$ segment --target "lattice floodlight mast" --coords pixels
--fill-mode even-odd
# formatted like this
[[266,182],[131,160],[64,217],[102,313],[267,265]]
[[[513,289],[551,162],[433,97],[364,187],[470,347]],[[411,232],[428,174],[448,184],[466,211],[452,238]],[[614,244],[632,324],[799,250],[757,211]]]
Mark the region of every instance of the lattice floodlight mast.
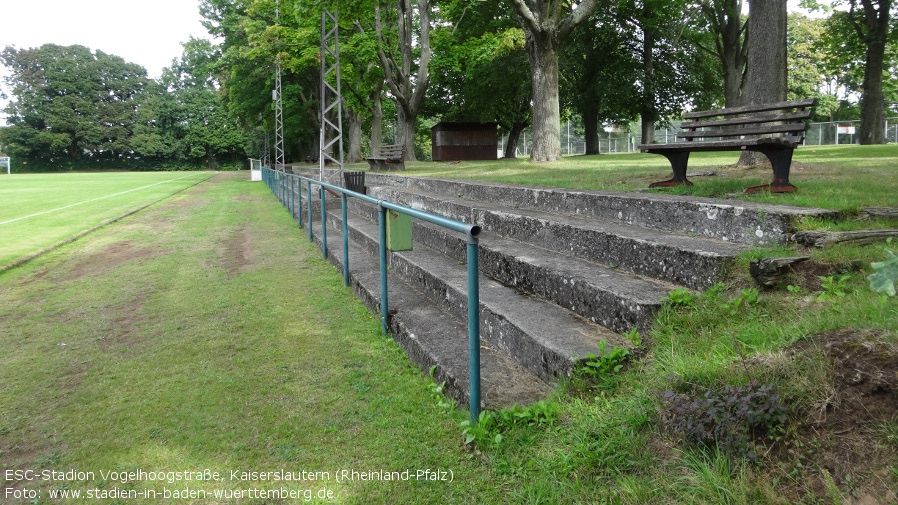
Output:
[[[321,18],[321,55],[320,112],[321,126],[319,144],[320,148],[319,165],[321,180],[324,180],[323,170],[327,161],[334,163],[339,167],[341,181],[344,164],[343,159],[342,106],[339,48],[339,34],[337,18],[336,14],[324,9]],[[336,144],[336,159],[333,151]]]
[[262,155],[262,162],[264,167],[271,168],[271,150],[270,135],[268,130],[266,129],[263,134],[264,135]]
[[[284,151],[283,118],[282,87],[280,54],[276,58],[275,83],[275,88],[272,93],[275,104],[275,136],[274,151],[275,157],[274,162],[276,170],[284,171]],[[279,2],[276,0],[275,5],[276,20],[279,24]]]

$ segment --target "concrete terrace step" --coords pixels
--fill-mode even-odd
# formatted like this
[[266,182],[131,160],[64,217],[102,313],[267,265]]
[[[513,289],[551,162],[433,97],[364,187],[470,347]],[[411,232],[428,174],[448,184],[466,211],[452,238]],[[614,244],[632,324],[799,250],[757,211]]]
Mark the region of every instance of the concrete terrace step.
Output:
[[[598,343],[604,339],[612,347],[630,347],[630,341],[607,328],[591,322],[557,305],[532,297],[482,276],[480,281],[481,323],[482,337],[547,382],[553,382],[568,375],[576,362],[589,354],[598,352]],[[389,257],[391,272],[401,275],[404,280],[423,293],[443,310],[448,311],[458,318],[465,318],[467,313],[467,269],[463,264],[417,241],[412,251],[392,252]],[[378,228],[376,224],[352,213],[349,217],[350,239],[366,249],[373,257],[378,247]],[[329,215],[329,230],[340,228],[340,216],[332,211]]]
[[[612,347],[630,347],[630,341],[619,334],[635,328],[645,333],[666,293],[679,286],[701,290],[716,282],[722,269],[738,254],[756,245],[788,242],[795,221],[806,215],[824,219],[835,214],[824,210],[666,195],[572,190],[405,177],[398,175],[366,172],[368,195],[484,227],[480,238],[482,383],[484,407],[493,408],[530,403],[546,396],[557,379],[568,375],[577,361],[597,350],[602,339]],[[435,380],[446,382],[446,394],[467,403],[468,390],[467,349],[467,274],[464,237],[436,226],[414,220],[414,250],[389,253],[390,328],[395,339],[424,371],[434,368]],[[349,237],[351,241],[349,269],[353,288],[371,310],[379,313],[380,293],[377,211],[374,205],[350,198]],[[340,200],[328,197],[328,259],[342,266]],[[320,206],[315,201],[313,214],[315,238],[320,241]],[[325,171],[326,181],[341,186],[338,171]],[[318,179],[318,170],[300,172]]]
[[730,263],[735,256],[748,249],[747,245],[605,221],[580,215],[567,215],[535,210],[510,208],[490,202],[477,202],[451,195],[436,195],[419,189],[382,187],[371,187],[368,192],[373,196],[400,203],[413,208],[443,215],[466,222],[477,223],[483,227],[485,236],[495,234],[618,269],[698,290],[705,289],[716,282],[722,269]]
[[[409,358],[426,373],[433,371],[434,381],[445,383],[444,394],[466,405],[469,397],[468,352],[468,336],[466,322],[441,309],[394,272],[389,272],[388,276],[390,315],[389,328],[395,341],[402,346]],[[481,345],[481,395],[482,407],[490,409],[506,408],[518,404],[529,404],[546,397],[553,390],[552,386],[529,371],[506,354],[488,345]],[[375,313],[380,312],[380,278],[378,260],[361,247],[351,243],[349,257],[350,285],[358,297]],[[339,227],[328,229],[328,260],[342,270],[343,266],[342,240]],[[320,235],[316,235],[316,242],[320,245]]]
[[[654,314],[660,306],[660,300],[678,286],[672,284],[645,278],[626,272],[494,234],[481,235],[479,246],[480,271],[494,280],[520,291],[536,295],[616,332],[625,333],[635,328],[643,334],[647,331]],[[415,242],[442,252],[458,262],[466,262],[466,241],[464,237],[440,227],[415,220],[413,234]],[[351,202],[350,208],[356,213],[364,215],[371,220],[376,219],[376,210],[371,206]]]
[[824,219],[838,217],[838,211],[737,200],[732,201],[709,198],[651,193],[635,193],[524,186],[520,185],[395,176],[369,173],[367,184],[371,186],[390,186],[407,189],[416,189],[433,194],[451,196],[513,208],[537,210],[565,215],[574,215],[600,219],[616,224],[631,225],[752,245],[763,245],[789,242],[794,231],[796,222],[806,216]]

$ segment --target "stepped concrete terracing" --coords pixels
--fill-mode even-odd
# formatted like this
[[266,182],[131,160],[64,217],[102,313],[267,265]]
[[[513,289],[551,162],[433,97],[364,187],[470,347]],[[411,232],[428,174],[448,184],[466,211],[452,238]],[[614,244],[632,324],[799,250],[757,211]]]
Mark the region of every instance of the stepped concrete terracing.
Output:
[[[569,190],[406,177],[368,172],[365,179],[369,196],[484,227],[479,246],[483,404],[487,409],[535,401],[547,394],[555,382],[569,375],[578,362],[599,349],[599,342],[606,341],[607,349],[632,345],[622,334],[635,330],[645,333],[666,294],[679,287],[702,290],[713,284],[737,255],[755,245],[788,242],[796,220],[804,216],[825,217],[833,214],[824,210],[664,195]],[[389,253],[390,330],[412,360],[446,384],[446,393],[467,402],[467,345],[466,238],[443,228],[415,220],[413,250]],[[348,219],[350,246],[349,271],[353,288],[372,310],[380,311],[377,206],[352,199]],[[338,208],[328,212],[328,258],[342,269],[341,218]],[[337,171],[326,171],[326,182],[341,186]],[[314,228],[320,241],[320,211],[314,211]],[[318,171],[296,172],[318,179]]]

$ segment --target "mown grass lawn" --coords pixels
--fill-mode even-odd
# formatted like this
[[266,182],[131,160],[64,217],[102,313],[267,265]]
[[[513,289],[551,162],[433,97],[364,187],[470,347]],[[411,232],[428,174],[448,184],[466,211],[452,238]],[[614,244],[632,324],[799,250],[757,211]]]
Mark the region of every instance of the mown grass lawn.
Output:
[[3,175],[0,179],[0,236],[5,237],[0,242],[0,271],[39,251],[59,245],[63,241],[185,189],[210,177],[211,172],[119,172],[99,173],[28,174]]
[[[842,246],[816,252],[785,247],[748,253],[721,284],[701,295],[684,293],[673,295],[635,355],[597,364],[609,372],[599,377],[577,376],[544,403],[490,415],[472,444],[464,445],[461,426],[467,411],[452,408],[388,338],[381,337],[378,323],[342,285],[342,280],[262,185],[222,176],[0,276],[0,469],[171,470],[264,471],[282,469],[315,471],[451,469],[454,481],[306,481],[287,485],[290,489],[332,490],[331,503],[622,503],[626,504],[893,503],[898,492],[898,415],[850,424],[858,396],[839,388],[852,381],[851,367],[867,370],[884,356],[884,370],[898,362],[898,300],[870,291],[866,276],[892,245]],[[711,390],[746,384],[754,379],[771,388],[787,407],[787,422],[748,441],[754,456],[682,440],[669,430],[663,391]],[[840,209],[849,218],[862,206],[896,205],[895,147],[800,148],[794,178],[799,195],[763,195],[751,198]],[[662,157],[623,154],[573,158],[555,164],[533,165],[523,160],[457,164],[409,163],[408,174],[599,189],[635,189],[665,176],[668,169]],[[807,253],[816,269],[790,279],[788,288],[757,291],[746,271],[751,258]],[[719,196],[768,179],[769,173],[732,168],[733,157],[696,156],[692,169],[721,172],[722,187],[711,177],[695,178],[694,194]],[[4,480],[3,487],[40,489],[45,504],[51,487],[153,489],[184,487],[156,482],[86,480],[68,484]],[[190,484],[200,490],[274,489],[275,482],[226,480]],[[241,503],[290,503],[260,498]],[[853,354],[833,361],[833,350]]]
[[[768,166],[744,168],[735,166],[739,159],[739,153],[725,152],[693,153],[690,157],[689,174],[713,173],[713,175],[689,176],[695,186],[663,190],[677,194],[725,198],[733,196],[750,200],[833,209],[853,215],[863,206],[898,206],[898,143],[878,146],[802,146],[796,150],[790,179],[800,190],[794,194],[762,194],[747,196],[740,194],[747,187],[770,182],[772,172]],[[518,184],[551,186],[580,189],[627,191],[644,190],[652,182],[669,178],[670,164],[660,155],[633,153],[607,153],[593,156],[572,156],[556,162],[534,164],[523,158],[511,160],[447,162],[422,162],[406,163],[406,175],[464,179],[473,179]],[[367,170],[367,164],[357,164],[352,169]]]
[[[335,503],[498,502],[504,492],[493,470],[463,447],[456,420],[438,406],[430,380],[410,364],[396,345],[380,335],[379,324],[356,299],[272,199],[263,185],[244,182],[245,176],[216,178],[75,243],[0,275],[0,462],[1,468],[93,472],[94,479],[70,482],[17,481],[4,477],[2,488],[40,490],[40,503],[84,503],[77,500],[49,500],[50,489],[154,489],[239,490],[256,489],[332,490]],[[103,481],[100,471],[219,471],[222,481],[188,482]],[[449,470],[455,481],[335,481],[338,471],[400,471]],[[329,472],[331,480],[284,482],[230,479],[231,471],[263,472],[279,470]],[[118,503],[176,503],[147,497]],[[240,503],[288,503],[259,498]],[[188,503],[224,503],[229,501],[208,499]]]

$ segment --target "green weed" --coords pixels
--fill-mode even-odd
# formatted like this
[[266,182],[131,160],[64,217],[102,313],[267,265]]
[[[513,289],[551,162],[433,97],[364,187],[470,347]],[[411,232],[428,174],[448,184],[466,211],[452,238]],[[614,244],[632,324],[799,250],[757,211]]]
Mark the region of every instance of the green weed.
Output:
[[851,279],[851,275],[847,274],[840,274],[842,275],[825,276],[821,276],[820,279],[822,282],[821,286],[823,290],[816,298],[817,301],[822,302],[844,297],[849,291],[848,281]]

